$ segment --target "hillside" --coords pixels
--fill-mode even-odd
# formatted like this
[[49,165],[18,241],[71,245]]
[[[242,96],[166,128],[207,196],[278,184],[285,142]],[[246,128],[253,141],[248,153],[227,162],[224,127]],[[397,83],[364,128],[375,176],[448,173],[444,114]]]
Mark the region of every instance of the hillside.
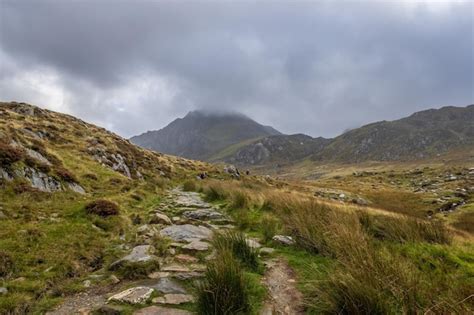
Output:
[[[115,259],[121,252],[118,247],[121,241],[135,239],[134,224],[142,222],[149,216],[148,212],[158,205],[167,187],[185,178],[193,177],[199,172],[206,171],[212,174],[214,168],[201,162],[191,161],[141,149],[128,141],[104,129],[87,123],[71,116],[53,112],[23,103],[0,103],[0,291],[8,289],[8,294],[0,293],[0,314],[23,314],[32,313],[43,314],[63,296],[74,292],[83,286],[77,283],[90,273],[102,268]],[[94,202],[103,204],[112,203],[111,210],[117,209],[118,215],[107,216],[107,211],[94,216],[87,213],[87,206]]]
[[207,160],[215,154],[227,147],[240,142],[251,139],[280,134],[279,132],[270,127],[262,125],[241,114],[227,113],[214,114],[201,111],[192,111],[183,118],[178,118],[162,129],[155,131],[149,131],[145,133],[131,138],[132,142],[142,147],[165,153],[194,159]]
[[416,160],[434,156],[445,153],[456,148],[461,149],[474,145],[474,104],[466,107],[446,107],[418,112],[408,117],[398,120],[377,122],[350,131],[333,139],[329,145],[319,152],[314,152],[311,158],[317,161],[358,162],[371,160],[376,161]]
[[369,161],[406,161],[423,159],[447,153],[453,150],[465,150],[474,147],[474,104],[466,107],[446,107],[418,112],[408,117],[393,121],[383,121],[370,124],[349,131],[333,139],[315,138],[304,135],[284,135],[272,136],[255,140],[241,145],[236,145],[234,150],[225,150],[226,154],[220,154],[220,160],[241,165],[260,165],[298,162],[303,159],[309,159],[316,162],[325,163],[355,163]]

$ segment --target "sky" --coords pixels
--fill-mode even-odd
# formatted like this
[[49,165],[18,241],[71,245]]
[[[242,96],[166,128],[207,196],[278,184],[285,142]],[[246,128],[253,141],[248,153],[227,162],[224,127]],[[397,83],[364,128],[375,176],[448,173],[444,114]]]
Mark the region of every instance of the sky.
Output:
[[305,133],[312,136],[333,137],[348,129],[376,121],[398,119],[420,110],[450,105],[465,106],[474,103],[473,28],[474,4],[470,1],[385,0],[271,1],[186,1],[104,0],[46,1],[0,0],[0,100],[25,102],[76,116],[109,129],[125,137],[160,128],[191,110],[199,109],[240,112],[263,124],[270,125],[284,133]]

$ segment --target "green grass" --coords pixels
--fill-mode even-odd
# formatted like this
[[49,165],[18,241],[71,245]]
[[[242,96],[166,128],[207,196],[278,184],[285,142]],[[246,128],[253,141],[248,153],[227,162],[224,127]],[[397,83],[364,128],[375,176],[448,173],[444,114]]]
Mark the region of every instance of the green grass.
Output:
[[213,245],[218,253],[227,251],[228,250],[232,252],[235,258],[239,260],[246,268],[254,272],[258,272],[261,271],[261,268],[258,257],[258,251],[248,245],[246,235],[240,232],[227,231],[221,234],[216,234],[213,240]]

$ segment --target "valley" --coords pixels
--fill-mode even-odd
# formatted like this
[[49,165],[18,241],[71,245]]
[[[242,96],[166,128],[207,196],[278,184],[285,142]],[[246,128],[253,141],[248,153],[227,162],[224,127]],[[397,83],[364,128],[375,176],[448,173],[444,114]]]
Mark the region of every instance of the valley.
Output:
[[[204,122],[206,138],[199,132],[182,142],[196,158],[213,162],[198,161],[141,148],[113,133],[73,117],[22,103],[0,103],[0,314],[225,314],[296,314],[394,314],[398,313],[467,314],[474,311],[474,166],[472,105],[458,110],[451,108],[414,115],[403,127],[415,118],[417,126],[422,119],[429,128],[414,133],[409,143],[388,140],[386,122],[376,126],[381,133],[372,133],[372,125],[348,132],[332,140],[301,135],[287,136],[242,117],[233,121],[236,131],[243,118],[247,131],[236,136],[232,128],[218,141],[228,122]],[[357,143],[365,143],[365,131],[383,144],[356,156]],[[406,158],[405,150],[415,151],[416,159]],[[420,138],[423,134],[425,144],[411,148]],[[166,135],[170,143],[176,143],[171,132]],[[439,129],[449,130],[440,135],[434,131]],[[435,129],[429,119],[439,121]],[[189,141],[199,144],[189,148]]]

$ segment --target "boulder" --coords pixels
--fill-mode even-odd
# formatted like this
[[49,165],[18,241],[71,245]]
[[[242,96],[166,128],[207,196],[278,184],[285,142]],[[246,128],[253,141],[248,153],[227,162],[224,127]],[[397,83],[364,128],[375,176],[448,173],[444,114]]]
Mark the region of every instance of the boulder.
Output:
[[212,231],[210,229],[203,226],[196,226],[188,224],[183,225],[172,225],[161,230],[159,235],[163,236],[168,237],[175,241],[180,242],[184,241],[189,242],[196,240],[211,239],[212,235]]
[[114,301],[122,303],[137,304],[142,304],[146,303],[153,293],[153,289],[148,287],[135,287],[128,289],[112,296],[107,301]]

